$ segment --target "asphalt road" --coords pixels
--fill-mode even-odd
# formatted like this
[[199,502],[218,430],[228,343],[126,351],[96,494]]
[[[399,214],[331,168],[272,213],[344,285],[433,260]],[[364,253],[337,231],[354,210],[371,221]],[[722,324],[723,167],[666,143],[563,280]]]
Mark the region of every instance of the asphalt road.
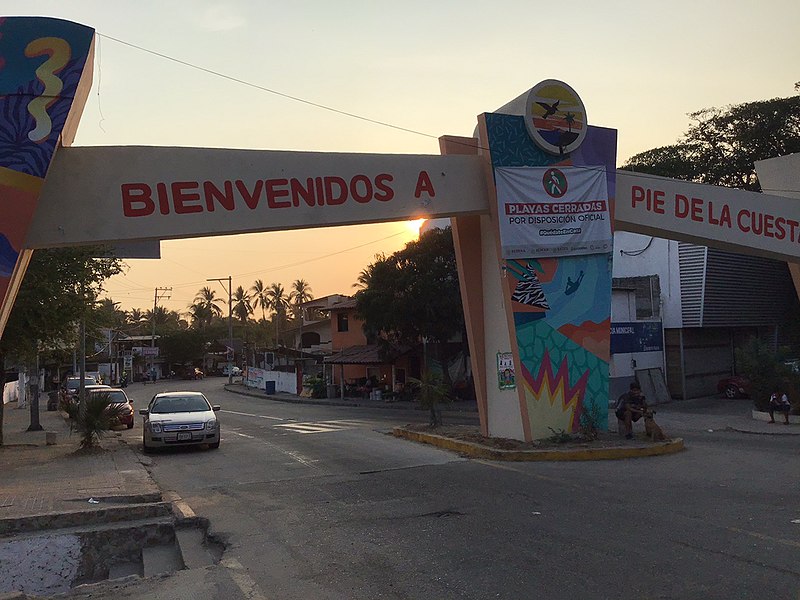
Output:
[[[164,598],[338,599],[635,598],[749,598],[800,598],[800,522],[798,479],[800,472],[800,437],[764,436],[705,430],[697,419],[666,408],[663,413],[673,432],[684,436],[689,450],[675,455],[632,460],[570,463],[505,463],[464,459],[454,454],[388,436],[391,426],[427,419],[425,413],[279,403],[225,392],[221,377],[198,382],[173,382],[127,388],[139,408],[155,391],[169,388],[200,389],[222,408],[222,443],[219,450],[171,449],[153,456],[151,471],[162,490],[175,491],[229,543],[223,564],[200,575],[185,572],[166,580],[142,584],[141,597]],[[130,436],[141,437],[139,421]]]

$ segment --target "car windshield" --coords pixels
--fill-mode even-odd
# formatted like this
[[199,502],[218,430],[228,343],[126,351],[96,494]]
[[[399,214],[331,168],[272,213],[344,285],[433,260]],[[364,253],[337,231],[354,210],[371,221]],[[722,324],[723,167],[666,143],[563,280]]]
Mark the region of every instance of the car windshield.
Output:
[[[67,389],[78,389],[80,386],[80,379],[75,380],[68,380],[67,385]],[[83,381],[85,386],[92,385],[96,385],[96,380],[87,378]]]
[[206,411],[211,410],[210,406],[204,396],[173,396],[157,398],[154,401],[150,412],[155,414],[193,412],[198,411]]
[[120,390],[92,390],[91,393],[94,394],[107,394],[109,397],[109,402],[112,404],[123,404],[128,403],[128,399],[124,393]]

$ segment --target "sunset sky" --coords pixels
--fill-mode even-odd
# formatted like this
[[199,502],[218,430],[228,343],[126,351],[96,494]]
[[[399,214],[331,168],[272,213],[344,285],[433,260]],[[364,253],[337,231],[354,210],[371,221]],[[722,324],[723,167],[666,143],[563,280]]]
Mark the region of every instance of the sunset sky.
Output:
[[[295,2],[253,1],[72,1],[5,0],[0,14],[60,17],[94,27],[98,31],[93,88],[74,145],[159,145],[339,152],[437,154],[439,135],[472,135],[478,113],[492,111],[546,78],[567,81],[582,97],[591,124],[619,129],[618,165],[637,152],[676,142],[689,125],[688,113],[704,108],[792,95],[798,79],[800,3],[790,0],[707,2],[599,2],[541,3],[519,0],[408,0],[404,2],[300,0]],[[206,279],[233,276],[233,286],[250,287],[256,278],[289,286],[297,277],[308,280],[316,296],[350,292],[359,272],[380,252],[395,252],[416,235],[407,223],[379,224],[162,242],[161,260],[129,260],[127,272],[107,282],[108,294],[124,308],[152,308],[155,287],[173,287],[171,295],[158,304],[183,313],[200,287],[212,284],[224,298],[228,291]]]

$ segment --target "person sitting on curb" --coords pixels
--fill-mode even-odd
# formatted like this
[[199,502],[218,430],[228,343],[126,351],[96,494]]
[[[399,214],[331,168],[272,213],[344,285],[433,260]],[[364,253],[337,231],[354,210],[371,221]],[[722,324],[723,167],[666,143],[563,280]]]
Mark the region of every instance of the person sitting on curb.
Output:
[[775,423],[774,415],[775,411],[784,413],[784,424],[789,424],[789,413],[791,408],[791,404],[785,392],[780,395],[776,392],[771,395],[768,412],[770,416],[770,421],[767,423]]
[[616,406],[615,413],[619,421],[619,426],[624,426],[625,435],[626,439],[633,439],[632,424],[642,418],[647,408],[647,405],[638,382],[635,381],[630,384],[629,392],[622,394],[619,398]]

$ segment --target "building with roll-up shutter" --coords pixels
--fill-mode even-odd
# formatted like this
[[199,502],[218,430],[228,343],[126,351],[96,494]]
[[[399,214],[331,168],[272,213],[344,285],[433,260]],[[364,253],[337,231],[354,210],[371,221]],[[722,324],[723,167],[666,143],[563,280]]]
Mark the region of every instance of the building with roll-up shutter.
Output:
[[[658,298],[650,299],[652,318],[662,318],[664,350],[663,360],[667,387],[670,396],[676,400],[716,394],[718,380],[737,373],[735,350],[752,336],[757,335],[772,342],[776,347],[788,343],[784,324],[789,314],[798,308],[797,297],[786,262],[736,254],[698,245],[618,231],[615,235],[613,271],[615,289],[636,290],[638,280],[650,280],[649,290],[658,289]],[[641,296],[647,303],[646,293],[636,294],[637,306]]]

